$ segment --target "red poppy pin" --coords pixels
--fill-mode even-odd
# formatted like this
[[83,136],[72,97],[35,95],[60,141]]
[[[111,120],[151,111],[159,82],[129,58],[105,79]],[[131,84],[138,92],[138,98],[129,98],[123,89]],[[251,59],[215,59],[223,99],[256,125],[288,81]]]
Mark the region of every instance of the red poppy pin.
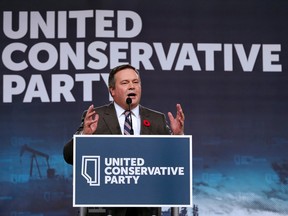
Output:
[[144,126],[149,127],[150,127],[151,124],[150,123],[148,120],[143,120],[143,122]]

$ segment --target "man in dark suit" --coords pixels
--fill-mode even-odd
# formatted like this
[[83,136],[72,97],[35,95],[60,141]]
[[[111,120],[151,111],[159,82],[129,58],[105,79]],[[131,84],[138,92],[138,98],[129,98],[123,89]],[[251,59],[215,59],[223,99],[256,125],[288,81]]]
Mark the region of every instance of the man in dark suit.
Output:
[[[92,105],[83,114],[81,123],[76,133],[77,134],[124,134],[125,110],[131,110],[131,115],[133,126],[133,134],[138,135],[170,135],[168,134],[180,135],[184,135],[184,114],[180,104],[176,104],[177,113],[175,119],[171,112],[168,112],[170,127],[167,124],[166,119],[164,114],[144,107],[140,104],[141,95],[142,91],[141,86],[141,81],[139,73],[134,67],[128,64],[121,65],[111,70],[108,81],[109,87],[109,91],[114,100],[112,103],[96,108]],[[110,208],[112,216],[148,216],[157,215],[161,211],[157,208]],[[64,147],[64,151],[63,153],[65,161],[70,164],[73,164],[73,140],[70,140]],[[129,103],[127,103],[127,98],[131,99]]]

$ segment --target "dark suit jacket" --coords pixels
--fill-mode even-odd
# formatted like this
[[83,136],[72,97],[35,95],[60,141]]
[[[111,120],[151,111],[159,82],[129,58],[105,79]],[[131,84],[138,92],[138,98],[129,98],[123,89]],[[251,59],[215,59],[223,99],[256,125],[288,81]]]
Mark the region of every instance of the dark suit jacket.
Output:
[[[167,135],[171,134],[170,128],[167,124],[166,119],[164,114],[141,106],[140,107],[139,111],[141,119],[141,124],[140,135]],[[95,108],[95,112],[99,114],[99,118],[97,130],[94,134],[121,134],[121,130],[113,103]],[[66,162],[73,165],[73,139],[71,139],[64,147],[63,155]],[[85,116],[87,111],[85,111],[82,116],[81,124],[76,133],[76,134],[83,130],[83,125]],[[150,122],[150,126],[145,126],[143,121],[146,120]]]
[[[139,110],[140,115],[141,119],[141,124],[140,135],[167,135],[171,134],[170,128],[167,124],[166,119],[164,114],[144,107],[140,105]],[[116,113],[116,111],[113,103],[95,108],[95,112],[99,114],[99,119],[97,129],[94,134],[121,134],[121,130]],[[112,216],[123,216],[127,215],[136,216],[151,216],[151,214],[160,215],[161,209],[157,208],[111,208]],[[71,139],[64,147],[63,153],[65,161],[70,164],[73,164],[73,139]],[[83,130],[83,125],[85,116],[87,111],[85,111],[82,116],[81,124],[76,133],[76,134]],[[144,119],[151,123],[149,126],[145,126]],[[128,214],[129,210],[132,212]]]

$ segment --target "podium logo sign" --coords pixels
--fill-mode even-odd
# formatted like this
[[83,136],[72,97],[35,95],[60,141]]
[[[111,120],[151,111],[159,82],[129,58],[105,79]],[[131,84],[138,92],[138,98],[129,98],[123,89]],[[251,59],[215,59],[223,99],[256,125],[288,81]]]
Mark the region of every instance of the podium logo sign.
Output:
[[192,136],[132,136],[112,135],[108,136],[100,135],[87,136],[83,135],[74,135],[74,142],[73,189],[73,205],[76,207],[86,206],[87,207],[133,207],[137,206],[146,207],[163,207],[167,206],[172,207],[188,207],[192,206]]
[[[145,166],[145,160],[142,158],[105,158],[104,179],[104,184],[138,184],[139,180],[141,176],[149,176],[170,175],[168,176],[177,175],[184,175],[184,167],[168,167],[160,166],[162,167],[154,166]],[[100,156],[89,156],[85,155],[87,156],[82,156],[82,164],[81,175],[86,179],[87,183],[91,186],[100,186]]]
[[100,186],[100,156],[89,156],[85,155],[87,156],[82,156],[82,164],[81,175],[86,179],[88,184],[91,186]]

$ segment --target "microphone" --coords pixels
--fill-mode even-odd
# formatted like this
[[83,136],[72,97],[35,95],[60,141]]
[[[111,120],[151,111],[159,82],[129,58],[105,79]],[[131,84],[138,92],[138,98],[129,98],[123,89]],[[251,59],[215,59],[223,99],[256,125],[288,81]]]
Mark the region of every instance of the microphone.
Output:
[[130,109],[130,105],[132,102],[132,100],[129,96],[126,100],[126,102],[129,106],[129,111]]
[[129,110],[129,114],[131,123],[131,127],[130,134],[133,135],[134,135],[134,130],[133,129],[132,122],[131,107],[132,100],[129,96],[126,100],[126,102],[128,105],[129,109],[127,110]]

